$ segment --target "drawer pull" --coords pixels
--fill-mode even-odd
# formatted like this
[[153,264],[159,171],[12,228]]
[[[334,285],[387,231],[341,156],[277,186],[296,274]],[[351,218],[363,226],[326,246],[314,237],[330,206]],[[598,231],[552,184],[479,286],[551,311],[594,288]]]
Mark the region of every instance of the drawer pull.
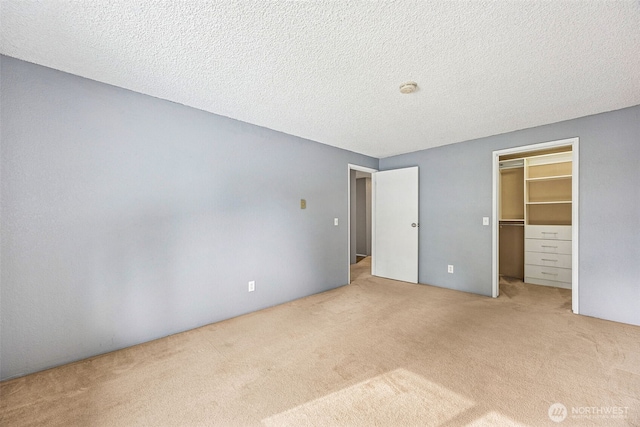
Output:
[[558,232],[545,232],[543,231],[540,233],[545,234],[558,234]]
[[542,245],[542,247],[547,248],[557,248],[558,246]]
[[557,262],[559,260],[551,259],[540,259],[543,261]]
[[541,272],[541,274],[550,275],[556,276],[559,274],[555,273]]

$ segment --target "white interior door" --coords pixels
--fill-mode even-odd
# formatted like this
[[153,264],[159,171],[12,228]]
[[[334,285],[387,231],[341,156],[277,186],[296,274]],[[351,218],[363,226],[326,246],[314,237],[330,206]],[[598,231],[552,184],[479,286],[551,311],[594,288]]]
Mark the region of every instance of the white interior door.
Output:
[[372,250],[372,275],[414,283],[418,283],[418,167],[375,172],[372,176],[373,189],[372,194],[373,211]]

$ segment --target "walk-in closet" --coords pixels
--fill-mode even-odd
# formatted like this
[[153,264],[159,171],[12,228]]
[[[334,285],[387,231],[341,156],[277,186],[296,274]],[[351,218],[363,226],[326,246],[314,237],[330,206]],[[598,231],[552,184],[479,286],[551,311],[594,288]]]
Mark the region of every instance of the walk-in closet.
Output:
[[541,151],[506,155],[499,158],[500,178],[499,221],[498,239],[499,253],[499,276],[523,280],[525,283],[571,289],[572,276],[571,271],[572,231],[572,154],[570,146]]

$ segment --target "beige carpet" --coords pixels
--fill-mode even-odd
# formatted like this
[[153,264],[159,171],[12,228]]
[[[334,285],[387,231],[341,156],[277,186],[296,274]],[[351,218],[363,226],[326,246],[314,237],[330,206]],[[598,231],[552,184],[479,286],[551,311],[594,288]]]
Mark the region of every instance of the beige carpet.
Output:
[[433,287],[409,284],[370,277],[368,259],[353,266],[353,283],[338,289],[131,348],[5,382],[0,383],[0,426],[162,426],[259,425],[266,426],[343,425],[382,426],[437,425],[441,426],[570,425],[640,425],[640,328],[570,314],[570,291],[504,281],[499,300]]

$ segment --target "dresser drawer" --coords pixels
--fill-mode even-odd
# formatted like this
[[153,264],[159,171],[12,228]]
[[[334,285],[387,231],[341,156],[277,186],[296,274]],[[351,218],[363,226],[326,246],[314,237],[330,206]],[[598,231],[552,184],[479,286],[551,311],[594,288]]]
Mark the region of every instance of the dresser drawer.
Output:
[[566,254],[571,255],[572,251],[572,242],[570,241],[553,240],[531,239],[525,239],[525,252],[537,252],[553,254]]
[[525,225],[525,238],[532,239],[559,240],[572,240],[571,230],[572,226],[550,226],[544,225],[540,226],[532,225]]
[[571,269],[551,267],[532,265],[525,265],[525,278],[528,277],[562,282],[566,282],[570,283],[572,279],[572,273]]
[[526,264],[533,265],[543,266],[548,267],[556,267],[568,269],[572,269],[572,256],[569,254],[554,254],[538,252],[526,252],[525,255]]
[[536,278],[532,277],[525,277],[524,282],[530,284],[541,285],[561,288],[568,289],[572,289],[571,283],[567,282],[562,282]]

